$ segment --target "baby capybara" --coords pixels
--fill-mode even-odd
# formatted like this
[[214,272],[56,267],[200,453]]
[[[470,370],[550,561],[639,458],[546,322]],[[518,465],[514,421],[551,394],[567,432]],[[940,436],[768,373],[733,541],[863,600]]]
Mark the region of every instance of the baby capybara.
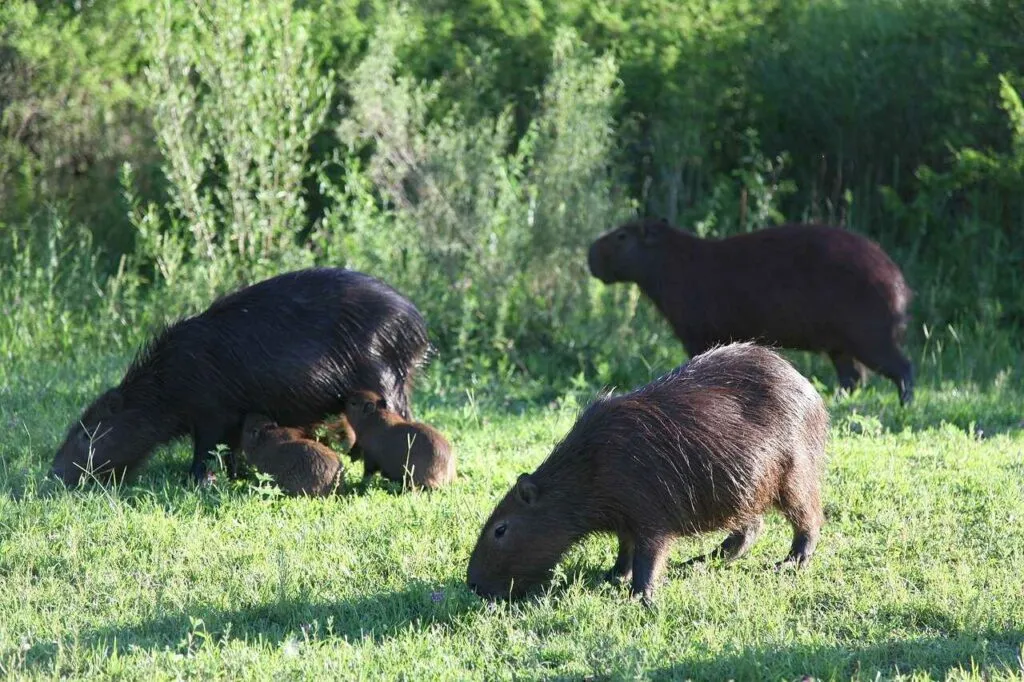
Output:
[[217,300],[205,312],[176,322],[157,336],[138,354],[119,385],[98,397],[72,426],[53,461],[52,473],[71,485],[78,482],[84,471],[124,473],[140,464],[157,445],[185,436],[193,438],[192,474],[197,481],[205,480],[207,455],[220,442],[237,451],[243,419],[249,412],[265,414],[284,426],[306,427],[345,410],[345,397],[356,388],[373,387],[401,414],[408,417],[412,376],[427,356],[428,342],[424,321],[414,305],[388,285],[365,274],[339,268],[315,268],[288,273],[251,285]]
[[455,477],[455,457],[447,440],[434,428],[426,424],[409,422],[388,408],[387,402],[379,394],[369,391],[361,391],[353,394],[348,401],[346,416],[355,434],[365,468],[365,476],[369,477],[378,471],[387,479],[429,489],[436,489],[451,483]]
[[635,282],[668,320],[691,358],[716,344],[753,339],[769,345],[829,353],[843,388],[851,391],[863,378],[864,365],[884,375],[896,383],[902,404],[910,403],[913,395],[912,365],[900,350],[908,318],[907,309],[912,295],[898,267],[874,241],[843,229],[822,226],[790,225],[768,228],[719,240],[705,239],[671,227],[665,220],[646,219],[629,222],[599,237],[589,249],[588,262],[591,273],[605,283]]
[[249,414],[243,422],[241,448],[248,462],[259,471],[272,476],[277,484],[284,492],[295,495],[323,496],[333,492],[343,472],[343,468],[337,454],[326,446],[306,438],[302,429],[280,427],[276,422],[262,414]]
[[762,515],[774,504],[793,525],[794,537],[786,562],[802,566],[813,553],[823,521],[820,483],[829,419],[823,402],[809,382],[776,352],[747,342],[714,348],[650,384],[620,396],[599,398],[584,411],[571,430],[533,474],[522,474],[485,523],[468,565],[467,582],[478,594],[489,597],[518,597],[546,581],[565,550],[592,531],[618,535],[618,557],[608,577],[615,580],[632,578],[632,592],[649,603],[675,538],[724,529],[730,532],[715,554],[732,560],[746,553],[763,528]]

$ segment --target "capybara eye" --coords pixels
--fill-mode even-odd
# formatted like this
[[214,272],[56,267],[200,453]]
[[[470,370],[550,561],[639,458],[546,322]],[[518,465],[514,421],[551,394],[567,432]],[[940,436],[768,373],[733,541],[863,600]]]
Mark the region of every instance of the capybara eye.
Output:
[[496,539],[503,537],[507,529],[507,523],[503,523],[494,528],[494,535]]

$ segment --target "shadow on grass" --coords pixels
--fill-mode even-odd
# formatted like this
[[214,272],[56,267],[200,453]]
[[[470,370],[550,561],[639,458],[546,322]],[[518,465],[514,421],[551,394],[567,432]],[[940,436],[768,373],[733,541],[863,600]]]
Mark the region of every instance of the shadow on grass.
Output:
[[[205,646],[226,644],[233,641],[258,642],[280,645],[286,642],[340,637],[349,640],[370,639],[378,643],[410,628],[423,629],[452,622],[460,615],[482,604],[460,583],[451,582],[440,586],[415,581],[402,591],[386,592],[334,602],[290,597],[236,609],[222,609],[209,606],[198,606],[139,623],[111,626],[83,632],[59,646],[65,649],[72,647],[124,652],[133,650],[156,651],[170,650],[182,654],[192,653]],[[26,666],[47,670],[58,653],[58,643],[36,645],[26,655]]]
[[[737,652],[708,659],[683,662],[649,671],[648,678],[657,680],[704,679],[762,680],[767,679],[865,679],[888,678],[898,674],[926,673],[937,679],[944,679],[957,670],[974,671],[981,677],[986,679],[993,674],[1024,675],[1024,665],[1021,661],[1024,631],[1012,629],[1004,631],[961,632],[944,637],[928,637],[890,640],[874,643],[856,642],[826,646],[802,645],[745,648]],[[613,671],[611,678],[618,677]]]

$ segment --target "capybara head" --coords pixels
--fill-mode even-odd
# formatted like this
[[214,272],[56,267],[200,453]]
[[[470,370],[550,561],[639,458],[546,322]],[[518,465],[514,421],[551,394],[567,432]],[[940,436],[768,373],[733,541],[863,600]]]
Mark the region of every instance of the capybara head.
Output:
[[146,419],[140,410],[126,408],[121,392],[115,388],[107,391],[91,404],[70,428],[52,463],[51,474],[69,485],[77,485],[87,473],[96,476],[122,475],[141,458],[139,453],[145,451],[151,440],[147,434]]
[[376,413],[388,409],[387,401],[378,394],[372,391],[356,391],[350,395],[346,402],[345,415],[352,427],[358,431],[363,424]]
[[243,422],[241,438],[241,446],[244,451],[249,451],[256,448],[261,444],[266,433],[270,429],[277,428],[278,424],[268,416],[257,413],[249,413]]
[[491,598],[519,598],[548,581],[555,566],[574,539],[572,532],[565,526],[566,510],[559,507],[560,497],[558,491],[541,489],[531,475],[521,474],[515,484],[496,508],[484,526],[471,556],[467,573],[467,584],[480,596]]
[[649,271],[649,254],[658,249],[666,234],[672,229],[667,221],[660,219],[639,219],[624,224],[603,234],[594,241],[588,252],[588,264],[591,274],[607,284],[619,282],[636,281]]

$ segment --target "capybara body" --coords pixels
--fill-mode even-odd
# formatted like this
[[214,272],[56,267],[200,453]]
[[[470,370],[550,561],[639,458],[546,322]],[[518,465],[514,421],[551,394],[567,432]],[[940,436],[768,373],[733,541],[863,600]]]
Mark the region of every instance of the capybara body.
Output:
[[248,463],[263,473],[271,475],[282,491],[294,495],[324,496],[334,491],[343,472],[343,468],[337,454],[327,446],[306,438],[303,429],[282,427],[267,416],[255,413],[247,416],[243,424],[241,448]]
[[429,489],[436,489],[451,483],[455,477],[455,457],[447,440],[435,429],[427,424],[410,422],[388,407],[387,401],[374,391],[359,391],[350,396],[345,414],[353,430],[365,468],[365,476],[369,477],[378,471],[387,479]]
[[203,313],[178,321],[154,338],[136,357],[119,385],[100,396],[71,427],[53,462],[53,473],[71,485],[79,481],[84,468],[123,474],[140,464],[155,446],[188,435],[193,441],[192,476],[205,480],[207,454],[220,442],[237,451],[243,419],[249,413],[263,413],[283,426],[306,427],[345,410],[345,398],[356,388],[374,387],[401,414],[408,416],[412,376],[427,356],[428,342],[424,321],[414,305],[388,285],[365,274],[338,268],[311,268],[273,277],[220,298]]
[[864,365],[896,383],[902,404],[911,402],[913,391],[912,365],[901,351],[912,294],[895,262],[872,240],[840,228],[790,224],[717,240],[699,238],[685,231],[674,229],[664,220],[648,219],[629,222],[599,237],[588,250],[590,272],[605,283],[635,282],[668,320],[691,358],[717,344],[750,340],[769,345],[829,353],[843,388],[851,391],[863,378]]
[[466,582],[483,597],[518,597],[546,581],[565,550],[592,531],[618,535],[618,556],[609,579],[632,579],[632,593],[650,602],[674,538],[719,530],[730,532],[716,553],[729,560],[745,554],[762,529],[764,513],[774,504],[793,525],[794,537],[787,561],[802,566],[813,553],[823,521],[820,485],[829,418],[822,400],[808,381],[775,352],[746,342],[712,349],[650,384],[620,396],[599,398],[582,413],[575,425],[533,474],[522,474],[485,523],[469,563]]

